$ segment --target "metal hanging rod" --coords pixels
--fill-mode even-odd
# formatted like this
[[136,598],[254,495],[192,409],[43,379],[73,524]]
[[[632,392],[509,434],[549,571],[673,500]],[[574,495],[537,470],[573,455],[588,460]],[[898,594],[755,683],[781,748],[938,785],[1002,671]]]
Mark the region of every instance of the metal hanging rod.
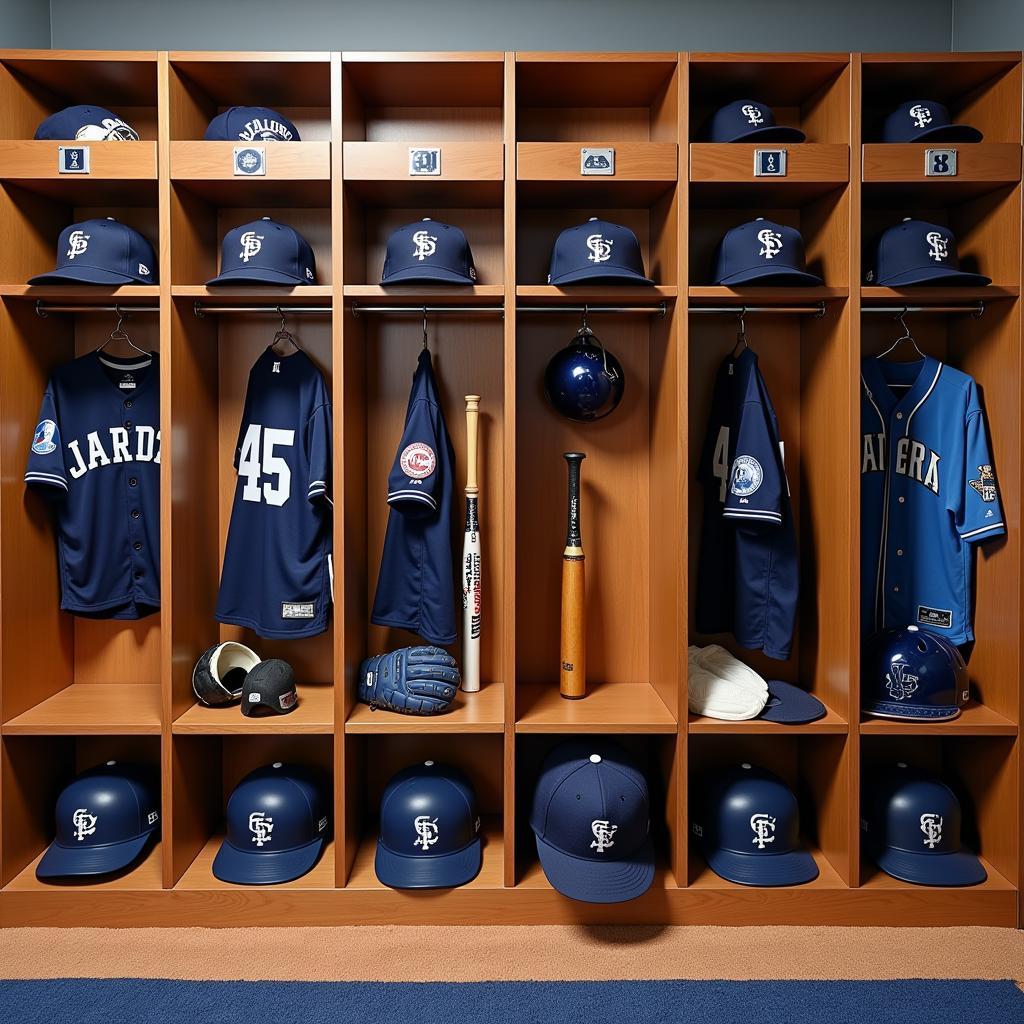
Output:
[[889,315],[895,317],[903,315],[918,313],[966,314],[978,319],[984,315],[986,307],[982,300],[976,303],[965,305],[928,306],[912,306],[908,305],[900,306],[864,306],[861,311],[865,313]]
[[439,314],[461,315],[466,314],[491,314],[504,315],[505,307],[500,305],[454,306],[374,306],[353,304],[350,308],[353,316],[357,318],[365,314],[403,314],[419,316]]
[[546,306],[524,305],[517,305],[516,313],[554,314],[573,314],[589,316],[591,314],[622,314],[645,315],[653,316],[660,319],[665,317],[667,312],[667,303],[663,301],[652,305],[614,306],[597,304],[575,305],[552,305]]
[[806,315],[820,318],[824,316],[826,311],[826,302],[822,301],[812,306],[691,306],[687,312],[697,314],[709,314],[728,315],[738,317],[754,314]]
[[35,313],[41,318],[45,318],[50,314],[99,313],[112,313],[122,316],[128,316],[135,313],[159,313],[159,306],[109,305],[75,305],[53,304],[46,303],[42,300],[37,300],[35,304]]
[[330,315],[333,307],[329,305],[323,306],[258,305],[248,306],[224,306],[206,305],[196,300],[193,307],[195,316],[201,318],[207,315],[224,315],[271,314],[280,316],[289,315]]

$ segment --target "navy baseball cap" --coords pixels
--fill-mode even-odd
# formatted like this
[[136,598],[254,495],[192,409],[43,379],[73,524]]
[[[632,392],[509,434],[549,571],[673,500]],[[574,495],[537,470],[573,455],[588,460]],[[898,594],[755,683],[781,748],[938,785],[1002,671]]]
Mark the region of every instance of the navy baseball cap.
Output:
[[203,136],[206,141],[239,141],[248,142],[271,141],[301,141],[295,125],[277,111],[262,106],[233,106],[212,118]]
[[787,724],[800,724],[815,721],[825,716],[826,708],[818,698],[799,687],[781,680],[767,680],[768,698],[763,710],[758,716],[762,720]]
[[804,132],[796,128],[777,125],[773,111],[765,104],[747,99],[740,99],[727,104],[716,111],[709,121],[707,133],[709,142],[728,143],[755,141],[781,141],[803,142],[806,137]]
[[927,141],[940,142],[981,142],[983,133],[970,125],[953,124],[948,110],[944,105],[933,100],[911,100],[902,104],[885,118],[882,129],[882,141],[886,143],[910,143]]
[[472,881],[480,871],[482,860],[479,817],[474,790],[468,778],[456,768],[429,760],[403,769],[391,778],[382,795],[380,811],[380,833],[376,847],[375,870],[378,880],[394,889],[429,889],[457,887]]
[[80,775],[63,790],[57,799],[55,839],[45,852],[36,869],[37,878],[43,879],[102,875],[120,871],[132,864],[142,853],[159,826],[159,799],[157,782],[144,767],[109,761]]
[[230,883],[257,885],[287,882],[305,875],[317,862],[328,834],[328,813],[321,787],[307,769],[296,765],[277,762],[252,771],[240,781],[230,796],[227,806],[227,834],[213,862],[212,871],[217,878]]
[[906,217],[901,223],[887,229],[881,236],[877,244],[874,267],[866,272],[866,281],[871,284],[894,287],[935,284],[970,285],[989,285],[992,279],[980,274],[960,271],[955,234],[947,227]]
[[292,227],[274,221],[268,216],[230,229],[224,236],[221,252],[221,267],[219,275],[206,282],[208,286],[232,284],[311,285],[317,282],[314,252],[306,239]]
[[873,794],[863,827],[878,867],[891,876],[910,883],[935,886],[968,886],[982,883],[988,875],[978,857],[961,847],[962,814],[959,802],[952,790],[937,778],[922,770],[898,761],[891,769],[876,776],[872,783]]
[[468,240],[460,228],[427,218],[405,225],[394,230],[388,239],[381,283],[385,285],[401,283],[441,283],[474,285],[478,278]]
[[58,239],[56,267],[53,271],[31,277],[28,284],[44,284],[82,283],[103,285],[156,284],[156,260],[152,246],[138,231],[111,218],[84,221],[70,225],[62,231]]
[[582,282],[595,283],[654,284],[645,274],[641,249],[635,233],[627,227],[592,217],[586,223],[562,231],[556,240],[552,253],[547,284],[562,285]]
[[728,767],[707,787],[701,816],[693,825],[693,832],[701,838],[705,857],[712,870],[721,877],[738,884],[773,887],[803,884],[818,877],[818,869],[811,854],[801,847],[797,798],[781,778],[762,768],[744,763]]
[[803,238],[798,230],[760,218],[732,228],[725,233],[716,251],[714,279],[715,284],[729,286],[749,284],[764,284],[821,285],[821,277],[806,271]]
[[530,824],[534,833],[539,859],[546,878],[557,891],[570,898],[591,903],[615,903],[637,898],[649,889],[654,877],[654,853],[650,835],[648,786],[645,777],[633,758],[620,745],[597,736],[562,742],[545,757],[534,795]]
[[139,135],[134,129],[114,113],[100,106],[76,105],[68,107],[49,116],[40,123],[35,132],[35,140],[84,141],[139,141]]

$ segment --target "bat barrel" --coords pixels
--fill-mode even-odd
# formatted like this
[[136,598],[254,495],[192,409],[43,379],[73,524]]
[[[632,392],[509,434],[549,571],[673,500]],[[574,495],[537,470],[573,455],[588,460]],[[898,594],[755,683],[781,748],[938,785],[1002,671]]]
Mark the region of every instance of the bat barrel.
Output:
[[560,652],[560,695],[568,699],[578,699],[585,696],[586,681],[585,590],[585,565],[580,522],[580,472],[585,453],[568,451],[564,455],[568,470],[567,510],[568,514],[566,547],[563,553]]

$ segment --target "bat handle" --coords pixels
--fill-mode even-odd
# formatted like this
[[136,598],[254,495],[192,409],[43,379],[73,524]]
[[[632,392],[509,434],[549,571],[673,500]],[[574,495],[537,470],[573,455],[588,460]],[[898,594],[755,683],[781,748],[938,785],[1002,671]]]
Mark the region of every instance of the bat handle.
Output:
[[566,548],[581,549],[582,545],[580,513],[580,489],[581,463],[586,457],[585,453],[577,452],[568,452],[563,454],[568,466],[567,519],[567,529]]
[[477,464],[478,460],[478,428],[480,395],[466,395],[467,451],[467,462],[466,493],[471,496],[478,493]]

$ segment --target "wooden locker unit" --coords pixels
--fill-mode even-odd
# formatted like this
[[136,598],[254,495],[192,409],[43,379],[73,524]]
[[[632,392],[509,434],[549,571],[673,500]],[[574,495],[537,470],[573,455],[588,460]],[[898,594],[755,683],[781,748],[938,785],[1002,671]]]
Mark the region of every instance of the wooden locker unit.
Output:
[[[791,923],[1016,925],[1024,873],[1022,850],[1021,645],[1021,54],[296,53],[0,51],[0,922],[231,925],[286,923]],[[869,310],[904,308],[921,348],[976,377],[984,397],[1009,533],[979,553],[971,703],[955,722],[915,724],[860,714],[859,360],[894,341],[894,319]],[[76,619],[59,610],[53,534],[44,504],[21,481],[42,390],[53,366],[99,346],[114,324],[114,305],[129,314],[132,340],[162,355],[162,611],[137,623]],[[451,550],[461,555],[466,394],[481,394],[480,457],[484,608],[481,691],[460,695],[451,713],[426,719],[373,711],[355,699],[359,660],[416,638],[369,622],[387,519],[386,485],[422,340],[424,306],[428,337],[456,460]],[[267,641],[213,619],[235,479],[232,458],[249,368],[279,327],[276,306],[304,308],[285,322],[326,378],[334,406],[334,611],[328,632],[303,641]],[[801,606],[792,658],[779,663],[694,629],[704,494],[696,476],[716,367],[734,344],[743,307],[748,342],[757,354],[781,424],[801,561]],[[610,734],[642,760],[649,780],[657,875],[649,893],[624,905],[588,905],[561,898],[542,874],[528,820],[542,757],[564,737]],[[376,881],[373,864],[381,790],[396,770],[425,759],[452,761],[475,780],[485,842],[481,875],[456,891],[397,892]],[[110,758],[141,760],[161,770],[162,839],[132,871],[89,884],[45,885],[33,871],[53,833],[53,800],[76,772]],[[690,829],[709,776],[742,760],[771,768],[794,786],[819,878],[805,886],[777,889],[733,885],[711,872]],[[300,762],[322,774],[333,812],[332,837],[315,869],[291,883],[260,888],[222,884],[211,874],[229,794],[246,771],[275,760]],[[984,859],[988,881],[963,891],[907,885],[879,872],[861,841],[859,820],[873,774],[900,757],[936,769],[962,795],[967,841]],[[822,720],[798,726],[706,719],[687,710],[686,647],[721,642],[766,675],[799,683],[827,704]],[[26,286],[28,277],[53,267],[58,231],[85,216],[114,216],[140,229],[159,249],[159,285],[115,288]],[[301,704],[290,716],[256,719],[195,704],[190,673],[203,649],[229,638],[295,665]],[[992,275],[992,287],[887,289],[862,280],[876,233],[905,215],[935,219],[955,229],[964,266]],[[568,702],[557,694],[560,556],[565,533],[565,450],[584,450],[582,532],[587,557],[588,697]],[[822,286],[725,288],[712,284],[713,251],[723,232],[759,215],[799,228]],[[624,402],[606,421],[580,425],[555,416],[542,394],[543,367],[578,331],[584,306],[592,329],[627,371]],[[314,245],[317,286],[208,288],[227,229],[265,215],[292,225]],[[556,235],[592,216],[630,226],[655,286],[547,285]],[[475,285],[380,285],[387,239],[395,227],[427,217],[464,229],[479,273]],[[956,177],[926,178],[923,145],[880,145],[878,120],[904,98],[936,99],[985,133],[984,143],[959,146]],[[39,120],[71,103],[103,103],[139,130],[140,143],[91,143],[91,175],[59,175],[55,144],[31,139]],[[788,150],[785,178],[754,177],[754,145],[707,143],[703,125],[718,106],[740,97],[771,105],[779,123],[803,128],[807,143],[765,143]],[[294,122],[303,141],[265,144],[266,175],[235,176],[232,144],[202,139],[212,116],[243,104],[268,105]],[[582,176],[581,148],[614,147],[615,175]],[[410,175],[411,148],[438,147],[440,174]],[[104,309],[37,317],[35,303]],[[984,316],[948,312],[984,300]]]

